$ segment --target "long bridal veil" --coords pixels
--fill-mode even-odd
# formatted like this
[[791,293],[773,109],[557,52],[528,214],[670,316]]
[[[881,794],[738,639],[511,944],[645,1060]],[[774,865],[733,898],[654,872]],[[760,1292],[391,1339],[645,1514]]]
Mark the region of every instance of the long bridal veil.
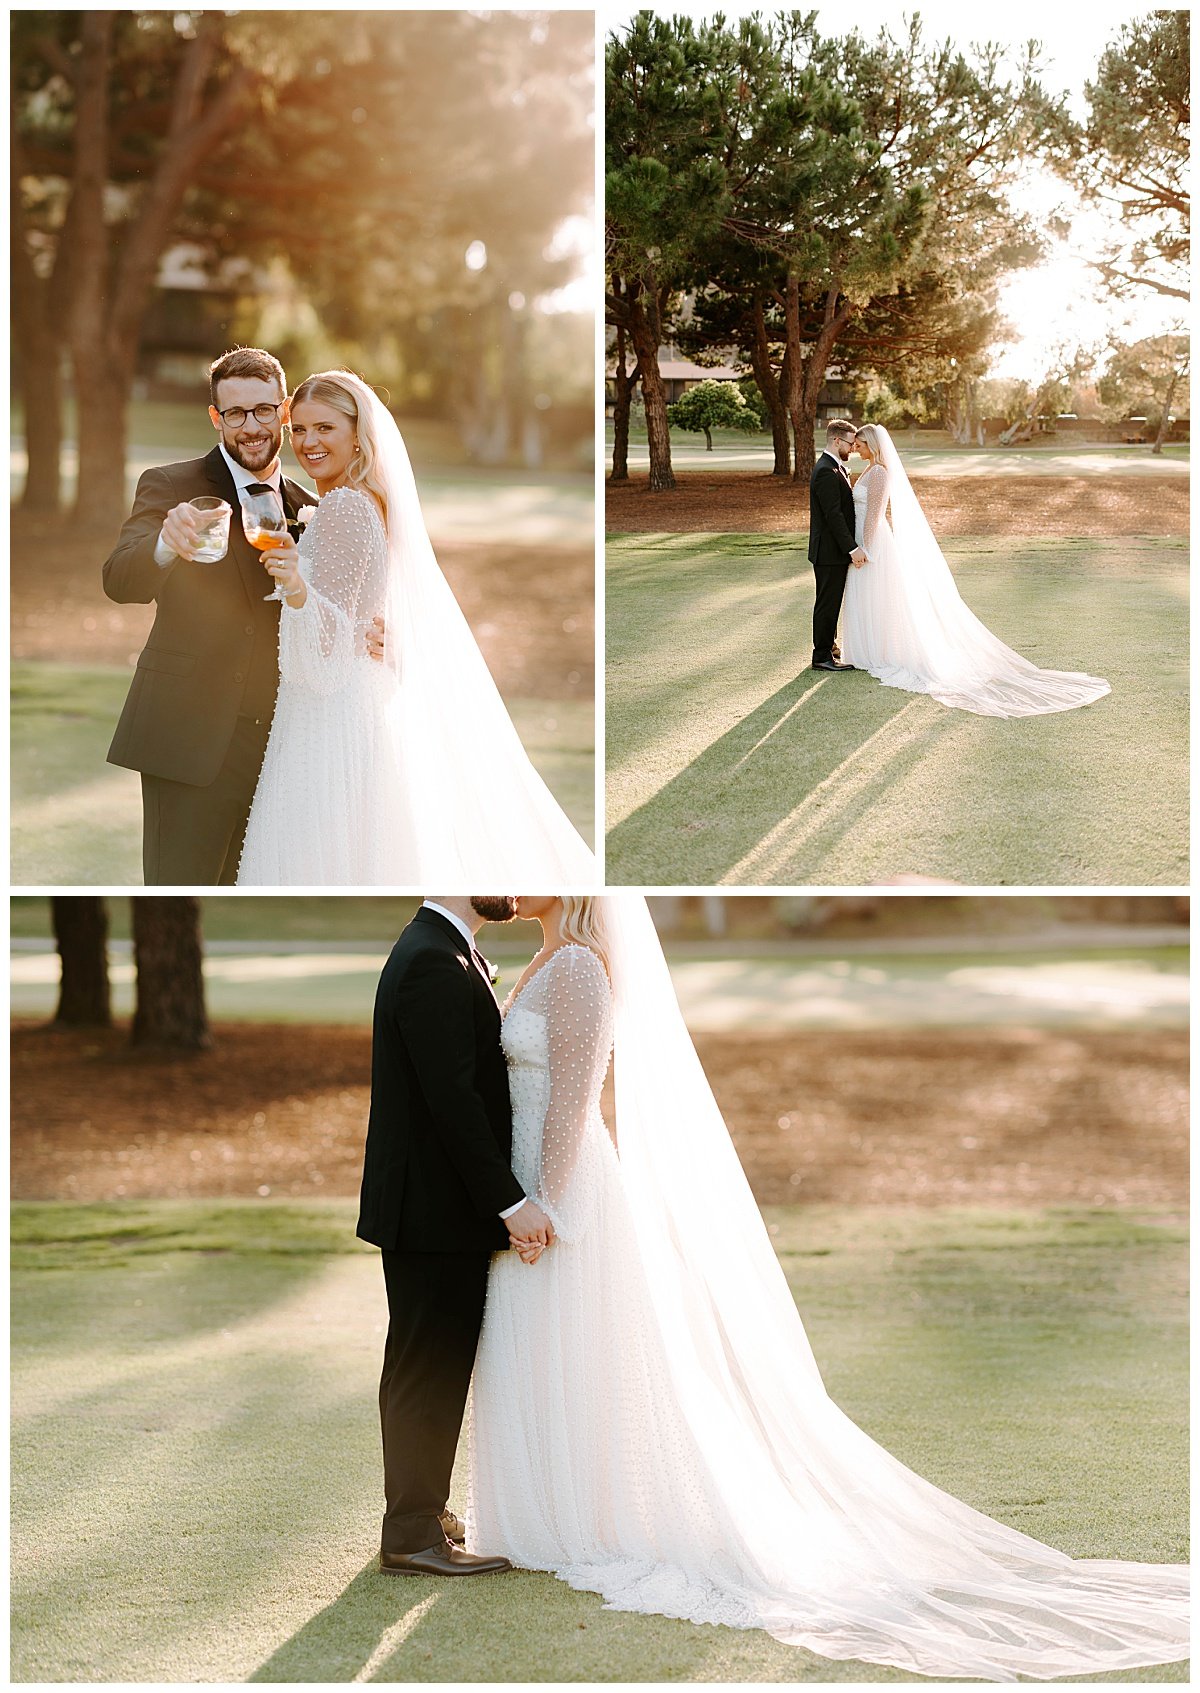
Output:
[[388,711],[388,727],[407,824],[404,837],[414,843],[413,884],[433,882],[463,891],[470,886],[542,880],[563,888],[594,889],[598,879],[596,860],[530,761],[467,622],[437,562],[427,530],[405,442],[390,412],[362,379],[339,370],[337,378],[353,389],[361,412],[369,416],[378,451],[377,468],[386,492],[388,550],[387,659],[396,681]]
[[674,1393],[726,1522],[720,1550],[707,1563],[749,1618],[778,1638],[830,1657],[878,1662],[936,1678],[1047,1679],[1177,1661],[1188,1652],[1188,1567],[1074,1559],[974,1510],[914,1474],[868,1437],[830,1401],[788,1286],[682,1017],[653,921],[642,896],[617,892],[604,897],[604,928],[615,1003],[616,1142]]
[[1040,669],[996,638],[962,600],[954,578],[918,500],[887,428],[875,425],[887,473],[897,568],[893,580],[905,603],[895,611],[894,625],[905,628],[920,650],[899,660],[897,686],[917,686],[948,706],[985,715],[1009,717],[1043,714],[1076,708],[1099,699],[1111,691],[1108,682],[1085,674]]

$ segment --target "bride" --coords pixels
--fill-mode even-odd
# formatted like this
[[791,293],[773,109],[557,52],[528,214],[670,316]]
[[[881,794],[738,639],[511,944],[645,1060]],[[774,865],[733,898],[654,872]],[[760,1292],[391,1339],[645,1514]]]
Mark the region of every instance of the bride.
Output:
[[[493,1257],[472,1392],[467,1543],[603,1596],[611,1608],[766,1631],[829,1658],[866,1660],[941,1679],[1079,1676],[1180,1660],[1188,1655],[1187,1567],[1074,1559],[974,1510],[918,1477],[876,1444],[828,1399],[796,1307],[684,1024],[649,913],[640,895],[601,898],[521,897],[517,915],[540,918],[547,944],[504,1006],[503,1041],[511,1078],[514,1174],[554,1223],[555,1242]],[[598,1100],[615,1037],[616,1145],[605,1129]]]
[[[317,485],[318,501],[298,543],[269,552],[264,560],[281,593],[278,698],[239,866],[239,885],[406,885],[432,877],[463,883],[528,874],[530,863],[558,883],[595,885],[596,861],[529,760],[468,626],[435,560],[403,439],[390,412],[359,377],[336,369],[306,378],[289,401],[292,448]],[[368,656],[367,630],[378,616],[387,630],[383,663]]]
[[842,660],[893,687],[929,694],[944,704],[988,716],[1011,717],[1060,712],[1090,703],[1111,692],[1108,682],[1080,673],[1041,670],[1002,643],[974,615],[961,599],[954,579],[916,497],[887,429],[869,423],[858,430],[854,448],[867,464],[854,486],[855,538],[868,560],[849,571],[843,602],[840,645]]

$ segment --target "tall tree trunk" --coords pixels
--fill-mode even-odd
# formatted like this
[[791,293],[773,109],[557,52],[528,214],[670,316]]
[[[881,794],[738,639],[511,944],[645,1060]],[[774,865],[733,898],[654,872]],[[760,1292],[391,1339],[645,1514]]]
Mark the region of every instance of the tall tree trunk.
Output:
[[666,391],[658,364],[659,337],[656,324],[651,321],[644,308],[645,295],[630,301],[629,330],[640,372],[640,380],[645,411],[650,464],[649,487],[651,492],[673,490],[676,484],[671,465],[671,450]]
[[54,285],[66,270],[67,261],[64,252],[65,231],[60,235],[53,278],[38,275],[26,239],[22,210],[21,181],[25,165],[16,120],[16,98],[10,99],[10,267],[16,382],[23,412],[27,466],[21,501],[22,511],[40,516],[57,514],[61,504],[61,456],[63,425],[63,387],[60,343],[61,326],[54,308]]
[[1179,381],[1180,373],[1177,368],[1172,374],[1162,405],[1161,417],[1156,436],[1152,449],[1153,454],[1161,455],[1164,441],[1169,427],[1169,412],[1174,393]]
[[193,896],[141,896],[131,898],[137,996],[131,1043],[134,1047],[189,1051],[205,1049],[211,1045],[204,995],[199,900]]
[[625,328],[619,324],[616,328],[616,361],[614,383],[614,406],[613,411],[614,433],[611,482],[624,482],[628,480],[628,451],[631,408],[634,389],[640,375],[640,368],[636,363],[632,372],[627,371],[627,338]]
[[23,413],[27,466],[21,498],[21,511],[40,517],[58,514],[62,500],[61,463],[63,436],[63,382],[59,336],[49,321],[47,284],[32,278],[34,297],[18,298],[24,291],[13,268],[14,327],[17,339],[15,375]]
[[125,485],[129,402],[135,363],[133,348],[120,355],[104,346],[76,346],[73,362],[78,445],[78,476],[73,514],[78,525],[116,534],[129,509]]
[[783,396],[794,438],[793,479],[799,481],[811,474],[811,465],[816,454],[811,451],[813,430],[809,431],[808,451],[805,451],[803,407],[803,385],[804,361],[801,349],[799,298],[799,283],[795,273],[789,273],[785,283],[784,312],[786,370],[787,378]]
[[787,389],[789,349],[785,348],[783,364],[777,379],[771,364],[769,340],[766,329],[764,300],[757,295],[752,304],[752,333],[750,351],[752,373],[769,415],[773,440],[774,460],[773,475],[786,477],[791,475],[791,455],[787,407],[783,397]]
[[67,325],[74,374],[79,460],[75,515],[96,526],[116,529],[125,514],[124,463],[127,401],[120,374],[114,370],[110,251],[105,211],[109,140],[108,87],[114,12],[86,12],[82,26],[82,49],[77,76],[72,196],[75,278]]
[[79,423],[79,478],[76,512],[90,525],[115,526],[125,516],[125,460],[128,405],[143,320],[175,218],[203,160],[224,136],[246,119],[249,99],[261,77],[243,65],[230,73],[205,105],[206,93],[219,53],[225,50],[225,17],[219,13],[197,13],[197,29],[181,54],[172,94],[168,131],[155,168],[142,187],[134,215],[111,231],[106,222],[105,196],[108,178],[110,133],[108,103],[114,12],[85,12],[76,93],[74,148],[70,210],[73,240],[71,305],[66,317],[74,371]]
[[822,325],[805,358],[801,346],[798,284],[789,276],[785,321],[787,326],[788,346],[795,360],[795,371],[790,373],[788,409],[793,431],[795,456],[793,480],[808,482],[815,458],[816,426],[820,392],[825,382],[831,354],[838,337],[852,317],[852,307],[845,301],[839,306],[839,291],[836,284],[825,291]]
[[111,1002],[107,960],[108,921],[105,899],[99,896],[54,896],[51,900],[52,924],[61,967],[60,993],[53,1025],[60,1027],[111,1027]]

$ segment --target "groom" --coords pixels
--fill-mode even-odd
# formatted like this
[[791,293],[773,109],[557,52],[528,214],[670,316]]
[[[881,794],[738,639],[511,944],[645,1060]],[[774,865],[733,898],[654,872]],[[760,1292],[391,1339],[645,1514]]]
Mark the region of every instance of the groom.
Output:
[[[315,496],[282,476],[279,455],[287,415],[286,382],[280,361],[260,348],[235,348],[210,366],[210,418],[219,440],[206,457],[146,470],[139,479],[134,507],[103,570],[105,592],[118,603],[156,603],[156,616],[109,750],[108,761],[140,772],[143,798],[143,871],[145,884],[228,885],[235,881],[248,816],[264,755],[278,686],[279,602],[265,600],[273,585],[240,522],[240,495],[269,487],[291,521]],[[232,508],[228,552],[216,563],[194,563],[198,515],[188,502],[202,495],[222,497]]]
[[857,431],[853,423],[835,418],[827,425],[825,450],[817,459],[810,481],[810,516],[808,558],[815,571],[816,593],[813,616],[813,669],[837,672],[854,670],[854,666],[841,663],[834,655],[835,639],[849,565],[859,566],[866,561],[866,553],[854,543],[855,520],[852,487],[845,465],[854,446]]
[[381,1248],[390,1318],[379,1393],[384,1459],[385,1501],[380,1562],[382,1572],[453,1576],[492,1573],[510,1568],[507,1559],[462,1551],[463,1526],[446,1505],[482,1320],[490,1256],[509,1245],[544,1248],[555,1239],[549,1219],[524,1193],[511,1168],[512,1123],[506,1061],[501,1045],[501,1020],[487,964],[473,942],[484,921],[511,922],[517,911],[512,896],[441,896],[425,901],[396,942],[379,981],[374,1012],[371,1098],[357,1236]]
[[[210,366],[210,419],[220,439],[206,457],[146,470],[139,480],[132,512],[103,570],[105,592],[118,603],[156,603],[156,615],[108,753],[108,762],[140,771],[143,803],[143,873],[145,885],[229,885],[235,881],[248,816],[264,755],[278,684],[279,602],[265,600],[272,586],[259,554],[245,538],[240,519],[240,494],[271,489],[290,522],[314,496],[281,474],[279,454],[287,418],[286,379],[278,359],[260,348],[235,348]],[[216,563],[194,563],[197,514],[188,502],[202,495],[222,497],[232,508],[228,552]]]

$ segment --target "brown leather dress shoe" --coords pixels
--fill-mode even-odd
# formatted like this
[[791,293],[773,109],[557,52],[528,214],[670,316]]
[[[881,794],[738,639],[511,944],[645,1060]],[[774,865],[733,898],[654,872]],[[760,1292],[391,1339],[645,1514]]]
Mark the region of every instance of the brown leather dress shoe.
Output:
[[440,1522],[447,1539],[452,1542],[461,1545],[465,1543],[465,1524],[448,1508],[440,1517]]
[[418,1552],[405,1554],[380,1552],[380,1569],[382,1573],[397,1574],[417,1574],[443,1576],[466,1576],[505,1572],[512,1569],[510,1561],[500,1556],[484,1556],[468,1553],[447,1542]]

